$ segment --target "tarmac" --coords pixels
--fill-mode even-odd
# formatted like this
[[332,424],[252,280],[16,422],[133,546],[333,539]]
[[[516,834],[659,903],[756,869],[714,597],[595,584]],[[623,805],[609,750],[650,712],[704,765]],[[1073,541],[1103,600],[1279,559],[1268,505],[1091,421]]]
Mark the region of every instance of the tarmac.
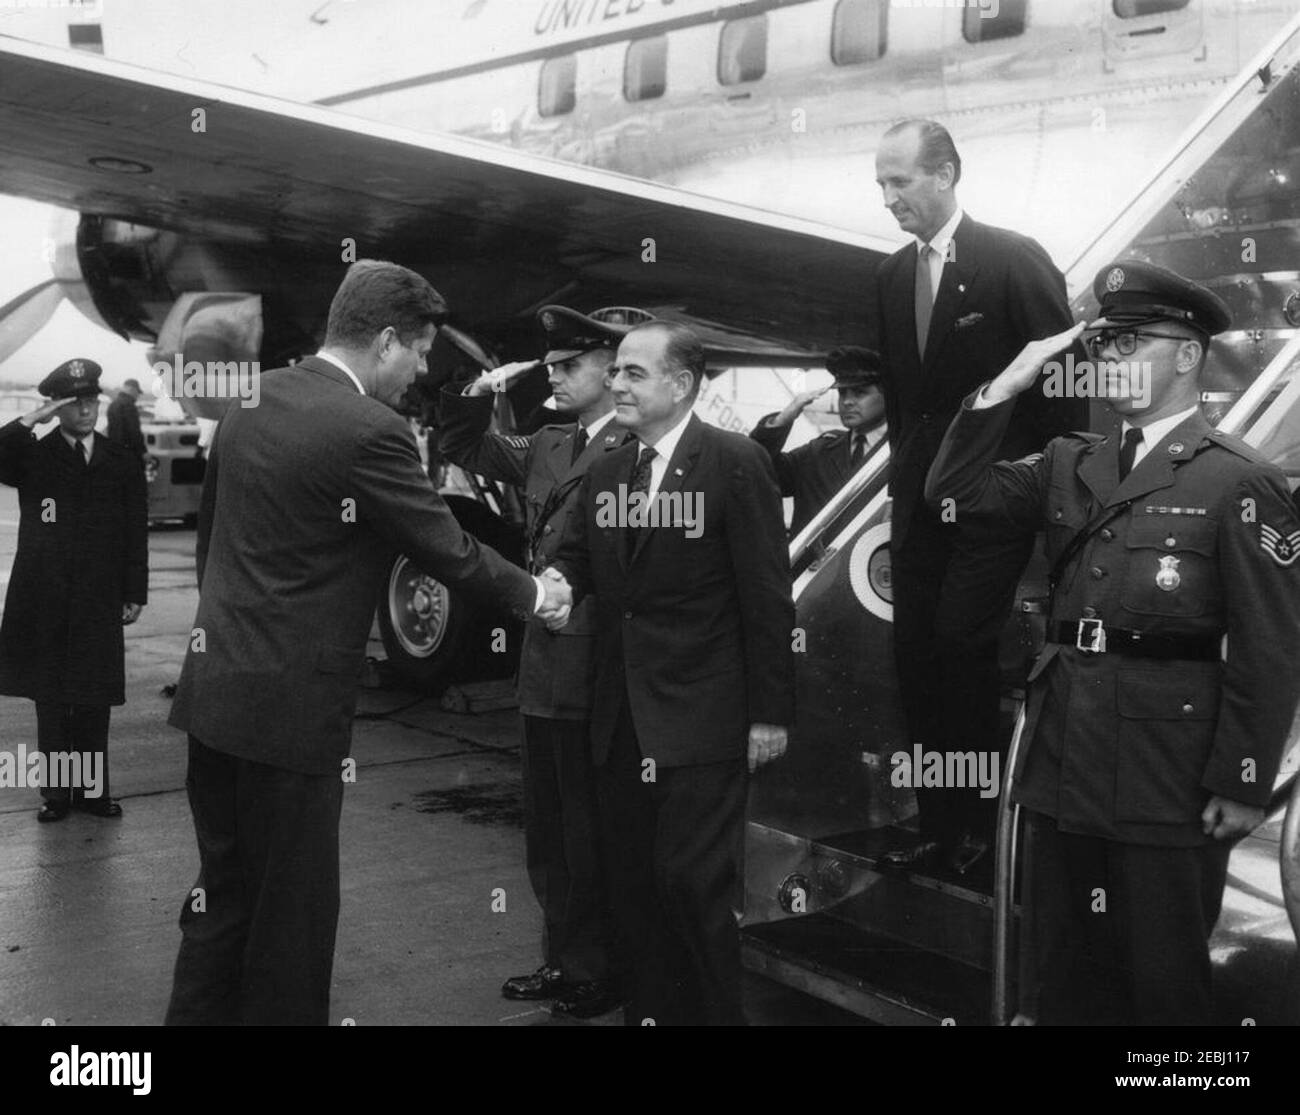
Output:
[[[473,715],[445,712],[436,699],[398,690],[364,690],[352,740],[357,779],[346,786],[341,823],[341,907],[331,1000],[331,1025],[613,1025],[622,1022],[620,1011],[586,1023],[551,1015],[546,1004],[508,1002],[498,992],[504,977],[531,971],[539,964],[540,918],[524,867],[517,711],[506,709]],[[0,1025],[157,1025],[164,1018],[180,936],[176,920],[198,872],[198,856],[185,790],[186,738],[166,724],[170,700],[162,691],[178,677],[196,606],[192,529],[156,528],[151,532],[150,600],[139,621],[126,629],[127,704],[113,710],[109,751],[113,794],[124,806],[120,820],[74,813],[58,824],[37,824],[38,793],[27,787],[0,789]],[[860,1023],[855,1017],[753,975],[746,977],[746,1005],[752,1022],[812,1025]],[[34,705],[27,700],[0,697],[0,748],[35,747]],[[17,505],[12,489],[0,489],[0,589],[4,589],[16,542]]]

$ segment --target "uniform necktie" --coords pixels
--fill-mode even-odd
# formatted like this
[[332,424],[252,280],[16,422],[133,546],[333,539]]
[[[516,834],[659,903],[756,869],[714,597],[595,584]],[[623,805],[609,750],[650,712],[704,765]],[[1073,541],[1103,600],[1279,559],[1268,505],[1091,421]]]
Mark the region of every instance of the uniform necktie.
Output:
[[860,467],[864,460],[866,455],[865,435],[858,433],[851,434],[851,446],[850,467],[851,471],[855,471]]
[[[652,447],[643,446],[631,476],[630,493],[642,493],[648,497],[651,481],[652,462],[656,455],[656,451]],[[626,532],[626,551],[629,561],[635,549],[637,533],[635,528],[627,527]]]
[[82,468],[88,468],[89,458],[87,447],[84,441],[78,440],[77,445],[80,463]]
[[920,244],[917,255],[915,278],[915,312],[918,355],[923,361],[925,352],[933,305],[933,295],[929,259],[934,249],[928,244]]
[[1132,427],[1125,433],[1119,456],[1119,481],[1123,481],[1133,468],[1137,449],[1143,442],[1142,428]]
[[574,445],[572,455],[572,462],[575,464],[588,443],[588,435],[585,427],[579,425],[574,438]]

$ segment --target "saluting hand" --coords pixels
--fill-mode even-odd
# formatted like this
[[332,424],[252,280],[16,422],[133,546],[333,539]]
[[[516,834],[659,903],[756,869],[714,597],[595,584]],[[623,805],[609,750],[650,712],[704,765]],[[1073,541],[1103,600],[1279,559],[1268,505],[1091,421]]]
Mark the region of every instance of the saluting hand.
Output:
[[497,391],[506,391],[518,378],[542,364],[540,360],[532,360],[507,364],[483,373],[465,389],[465,394],[471,396],[481,396]]
[[1201,815],[1203,832],[1217,840],[1234,840],[1248,835],[1264,821],[1265,813],[1263,808],[1251,806],[1215,795],[1211,798]]
[[137,621],[142,611],[143,605],[136,603],[124,603],[122,607],[122,624],[129,625]]
[[1086,328],[1086,322],[1079,322],[1067,330],[1043,339],[1029,342],[1013,360],[985,389],[984,399],[991,406],[1004,401],[1027,390],[1034,385],[1043,366],[1050,358],[1068,348]]
[[760,767],[781,757],[786,751],[788,739],[787,729],[783,726],[755,723],[750,726],[748,745],[748,770],[753,773]]
[[789,425],[814,401],[831,389],[831,384],[823,387],[799,393],[795,395],[782,411],[771,420],[771,424],[775,426]]
[[21,423],[29,428],[33,427],[57,415],[58,411],[66,405],[77,401],[76,396],[48,400],[40,408],[20,418]]

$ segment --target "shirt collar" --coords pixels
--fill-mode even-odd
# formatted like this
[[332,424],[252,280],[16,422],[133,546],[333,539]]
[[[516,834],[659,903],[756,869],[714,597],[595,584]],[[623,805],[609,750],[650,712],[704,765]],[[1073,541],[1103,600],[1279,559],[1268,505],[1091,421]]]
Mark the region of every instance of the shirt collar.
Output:
[[652,447],[658,456],[666,462],[671,458],[693,414],[693,410],[688,410],[679,423],[666,432]]
[[[943,259],[947,258],[948,248],[955,234],[956,228],[965,214],[959,205],[950,218],[931,239],[928,244]],[[918,237],[916,241],[918,251],[925,242]]]
[[79,438],[69,434],[60,426],[60,432],[71,449],[75,449],[78,442],[84,444],[89,452],[93,448],[94,431],[84,436]]
[[611,409],[588,425],[584,427],[589,440],[593,440],[596,436],[612,419],[616,412],[614,408]]
[[321,350],[316,354],[318,358],[323,359],[341,370],[349,377],[356,387],[359,393],[365,396],[366,392],[360,381],[353,371],[340,359],[327,351]]
[[[1173,430],[1184,421],[1196,413],[1199,408],[1197,403],[1182,411],[1151,423],[1141,428],[1143,433],[1142,443],[1147,449],[1151,449],[1165,440]],[[1121,441],[1130,428],[1136,428],[1126,420],[1122,422]]]

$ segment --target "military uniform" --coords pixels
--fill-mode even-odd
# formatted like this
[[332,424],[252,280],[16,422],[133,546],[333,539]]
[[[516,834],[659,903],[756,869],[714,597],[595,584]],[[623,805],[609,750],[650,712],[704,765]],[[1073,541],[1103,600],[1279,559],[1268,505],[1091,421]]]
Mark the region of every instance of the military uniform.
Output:
[[[1025,994],[1038,1000],[1038,1020],[1160,1023],[1209,1021],[1209,962],[1205,940],[1217,919],[1230,847],[1205,835],[1200,816],[1211,795],[1259,808],[1270,796],[1300,694],[1300,522],[1282,473],[1239,440],[1213,430],[1198,409],[1168,433],[1121,480],[1118,432],[1060,436],[1041,453],[1015,462],[992,463],[1015,400],[979,410],[972,395],[952,425],[926,485],[929,500],[955,498],[957,521],[974,517],[1012,531],[1044,530],[1055,577],[1046,648],[1033,668],[1015,800],[1031,811],[1030,904],[1037,973]],[[1117,321],[1115,294],[1143,294],[1171,317],[1186,303],[1205,317],[1203,291],[1161,269],[1127,262],[1103,271],[1102,309]],[[1225,327],[1227,310],[1209,319],[1185,318],[1211,334]]]
[[[123,605],[147,603],[148,554],[146,485],[139,459],[98,433],[87,435],[91,446],[88,462],[59,428],[38,439],[33,431],[17,419],[0,429],[0,482],[17,487],[21,513],[18,543],[0,626],[0,693],[28,698],[36,702],[38,746],[45,753],[76,752],[101,756],[103,779],[99,799],[81,799],[81,792],[49,785],[41,789],[47,803],[39,818],[56,821],[73,804],[110,817],[121,812],[109,793],[107,746],[111,707],[125,702]],[[40,383],[40,392],[49,398],[99,396],[100,367],[91,360],[72,360],[60,366]]]
[[[594,671],[595,599],[587,598],[574,607],[567,625],[553,633],[537,618],[526,625],[518,676],[518,699],[523,721],[523,756],[528,870],[544,919],[543,949],[548,979],[573,984],[607,980],[611,975],[610,946],[612,933],[603,881],[589,727]],[[441,398],[440,451],[453,463],[490,479],[523,487],[530,572],[539,573],[551,565],[581,481],[592,461],[623,444],[628,435],[610,418],[576,455],[577,422],[550,423],[528,436],[489,433],[493,396],[465,396],[444,388]],[[561,362],[597,347],[615,347],[624,329],[594,320],[562,307],[546,307],[537,314],[548,341],[547,363]],[[528,979],[509,980],[506,993],[512,998],[546,998],[552,995],[512,992],[508,986]]]
[[[775,412],[762,418],[749,436],[766,449],[776,471],[782,495],[794,501],[790,535],[797,535],[843,486],[885,435],[884,421],[869,430],[860,431],[865,437],[864,453],[855,466],[853,459],[852,435],[848,429],[828,431],[787,453],[783,449],[792,425],[774,425],[771,421],[779,415]],[[836,375],[835,386],[879,387],[879,374],[874,372],[850,369]],[[876,361],[875,353],[865,353],[868,359]]]

